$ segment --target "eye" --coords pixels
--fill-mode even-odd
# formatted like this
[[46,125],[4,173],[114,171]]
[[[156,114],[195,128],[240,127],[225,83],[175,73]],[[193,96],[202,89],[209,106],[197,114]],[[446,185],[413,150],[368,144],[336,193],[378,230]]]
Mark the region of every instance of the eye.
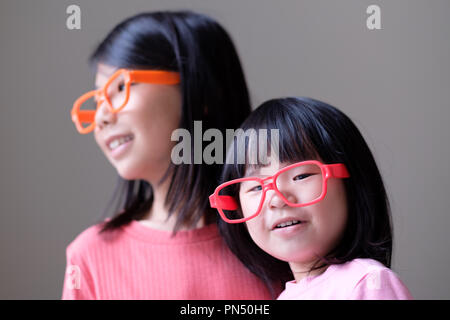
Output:
[[307,173],[305,174],[300,174],[294,177],[293,180],[303,180],[314,174],[310,173]]
[[263,190],[261,189],[263,188],[259,185],[254,187],[253,187],[248,190],[247,192],[255,192]]
[[[118,91],[119,92],[120,92],[124,90],[125,88],[125,84],[123,83],[120,84],[119,83],[117,87]],[[131,85],[129,86],[133,86],[139,84],[134,82],[129,84]]]
[[260,184],[256,183],[249,183],[248,182],[241,184],[240,188],[241,192],[242,193],[246,193],[246,194],[259,192],[262,191],[262,187]]

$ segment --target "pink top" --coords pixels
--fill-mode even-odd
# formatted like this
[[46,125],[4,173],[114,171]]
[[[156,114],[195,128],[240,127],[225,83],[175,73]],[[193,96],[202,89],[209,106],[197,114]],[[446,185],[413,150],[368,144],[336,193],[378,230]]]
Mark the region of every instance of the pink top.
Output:
[[327,299],[335,300],[348,299],[385,299],[389,300],[400,299],[412,299],[410,292],[394,272],[377,261],[372,259],[355,259],[351,261],[340,265],[332,265],[327,268],[325,272],[317,276],[306,277],[298,283],[294,280],[286,283],[286,288],[277,299],[281,300]]
[[211,225],[198,229],[178,232],[175,237],[171,237],[171,232],[152,229],[133,219],[131,223],[116,231],[108,238],[98,235],[99,225],[91,226],[76,237],[66,248],[67,264],[62,295],[62,299],[227,299],[271,299],[269,292],[261,281],[247,270],[244,266],[228,249],[220,236],[216,225]]

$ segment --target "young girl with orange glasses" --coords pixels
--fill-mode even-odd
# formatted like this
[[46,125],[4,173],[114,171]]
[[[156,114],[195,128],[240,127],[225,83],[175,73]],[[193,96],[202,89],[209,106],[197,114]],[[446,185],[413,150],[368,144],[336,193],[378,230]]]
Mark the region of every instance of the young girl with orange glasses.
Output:
[[99,221],[79,234],[67,247],[67,269],[62,299],[270,299],[271,295],[260,279],[250,273],[228,249],[218,233],[215,211],[209,207],[207,198],[218,181],[221,168],[220,164],[206,165],[188,164],[174,165],[171,160],[171,151],[175,143],[170,138],[175,129],[182,128],[193,134],[195,120],[201,121],[204,129],[213,128],[225,133],[225,129],[238,127],[250,112],[250,102],[243,71],[234,45],[226,31],[215,21],[207,16],[187,11],[171,12],[140,13],[118,24],[99,45],[90,60],[96,74],[96,89],[86,93],[76,100],[71,111],[71,119],[80,134],[92,132],[99,147],[118,174],[118,185],[112,199],[116,204],[110,217]]

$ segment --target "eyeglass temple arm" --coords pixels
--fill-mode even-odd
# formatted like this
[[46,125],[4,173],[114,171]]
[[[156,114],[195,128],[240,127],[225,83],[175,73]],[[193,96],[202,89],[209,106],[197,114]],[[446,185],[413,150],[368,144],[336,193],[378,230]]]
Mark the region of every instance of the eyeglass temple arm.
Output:
[[345,165],[343,164],[331,164],[326,166],[328,168],[331,175],[331,177],[338,178],[346,178],[350,177],[350,175]]
[[147,72],[143,71],[134,71],[130,72],[130,82],[138,82],[164,84],[170,85],[180,83],[180,75],[178,72],[166,71],[161,71],[156,71]]
[[72,113],[72,120],[74,121],[78,120],[80,123],[87,122],[93,122],[95,119],[96,110],[78,110],[78,112],[76,113]]
[[220,208],[223,210],[237,210],[238,206],[235,199],[233,197],[224,195],[220,196],[220,195],[215,196],[215,194],[209,195],[209,199],[211,208]]

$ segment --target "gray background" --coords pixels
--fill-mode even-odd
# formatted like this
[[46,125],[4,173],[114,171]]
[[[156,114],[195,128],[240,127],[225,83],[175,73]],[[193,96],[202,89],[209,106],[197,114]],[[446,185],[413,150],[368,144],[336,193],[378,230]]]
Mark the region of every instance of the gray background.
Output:
[[[393,267],[417,299],[450,299],[450,289],[448,275],[450,234],[449,195],[450,45],[450,1],[380,1],[376,0],[333,1],[207,0],[189,1],[109,1],[5,1],[0,1],[1,95],[0,139],[1,143],[0,244],[0,299],[60,299],[65,266],[65,248],[79,233],[101,216],[115,184],[116,172],[97,147],[92,136],[79,135],[72,124],[69,114],[73,101],[82,93],[92,88],[95,83],[86,63],[88,55],[113,26],[125,18],[138,12],[161,9],[192,9],[210,15],[222,23],[232,36],[240,54],[250,89],[254,107],[269,98],[291,95],[305,95],[331,103],[346,112],[359,127],[372,149],[382,172],[392,203],[395,241]],[[381,6],[382,30],[369,31],[366,26],[366,9],[371,3]],[[71,3],[81,6],[81,30],[67,30],[66,25],[66,9]]]

